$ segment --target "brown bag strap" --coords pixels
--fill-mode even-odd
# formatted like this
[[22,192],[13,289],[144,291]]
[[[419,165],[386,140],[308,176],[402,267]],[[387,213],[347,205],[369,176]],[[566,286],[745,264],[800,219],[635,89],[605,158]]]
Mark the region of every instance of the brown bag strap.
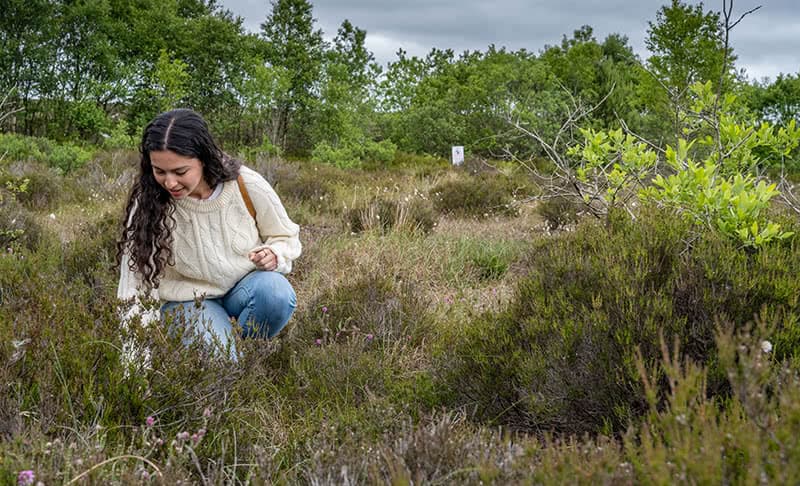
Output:
[[243,199],[248,211],[253,219],[256,220],[256,212],[253,205],[241,175],[239,175],[237,179],[238,186]]

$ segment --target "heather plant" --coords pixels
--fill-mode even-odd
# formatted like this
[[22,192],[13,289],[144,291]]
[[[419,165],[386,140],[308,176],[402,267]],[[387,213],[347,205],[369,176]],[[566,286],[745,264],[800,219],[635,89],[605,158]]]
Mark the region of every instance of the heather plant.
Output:
[[491,174],[481,174],[476,176],[460,177],[450,177],[440,182],[431,188],[428,195],[437,211],[443,214],[462,216],[487,217],[491,215],[509,215],[514,216],[518,214],[517,199],[517,188],[512,182],[501,175]]
[[341,190],[355,184],[357,179],[351,172],[345,171],[329,165],[310,162],[291,162],[275,158],[270,158],[268,163],[260,162],[264,159],[257,159],[255,165],[256,169],[267,177],[274,186],[282,199],[294,203],[301,203],[308,206],[316,213],[336,213],[339,208],[338,200]]
[[379,343],[388,343],[410,339],[418,339],[426,333],[430,320],[426,310],[425,300],[415,289],[411,279],[402,275],[383,272],[373,269],[353,282],[334,287],[318,295],[309,304],[305,313],[298,317],[298,331],[305,342],[323,344],[354,339]]
[[687,358],[709,366],[709,394],[722,397],[730,387],[716,364],[717,354],[713,336],[720,318],[741,326],[762,310],[782,313],[784,326],[776,331],[776,342],[785,343],[776,353],[792,356],[797,350],[793,327],[798,309],[793,295],[800,286],[796,276],[800,263],[791,245],[770,245],[755,255],[737,251],[735,243],[708,233],[688,247],[685,243],[692,225],[662,212],[639,218],[635,224],[623,216],[614,218],[611,227],[584,224],[577,232],[564,234],[554,240],[536,244],[526,262],[527,276],[518,282],[515,297],[504,311],[488,313],[475,319],[455,341],[444,345],[441,373],[443,385],[452,391],[454,403],[473,406],[478,418],[493,423],[501,423],[525,430],[558,430],[570,433],[607,431],[619,433],[646,410],[646,402],[635,365],[634,349],[638,346],[647,363],[658,357],[658,335],[678,339]]
[[690,360],[683,359],[679,344],[661,340],[661,358],[651,365],[639,355],[636,359],[649,406],[646,419],[638,428],[629,430],[623,441],[630,466],[639,480],[646,482],[695,480],[699,482],[744,484],[760,482],[790,483],[797,480],[798,472],[793,463],[798,451],[795,418],[798,414],[797,395],[800,391],[796,367],[775,355],[772,337],[780,323],[763,314],[752,326],[724,326],[714,335],[719,361],[731,385],[731,395],[723,400],[708,398],[709,369]]
[[580,208],[573,198],[562,196],[546,197],[538,203],[536,208],[537,212],[543,217],[549,229],[552,231],[567,227],[578,221],[578,213]]
[[19,175],[0,177],[0,182],[4,182],[7,187],[24,188],[24,190],[14,190],[16,199],[27,208],[33,210],[47,210],[52,209],[74,195],[74,187],[66,187],[66,180],[53,169],[34,163],[25,165]]
[[0,248],[6,252],[12,252],[22,248],[33,249],[37,247],[42,237],[42,226],[34,217],[18,200],[21,194],[25,194],[28,189],[28,179],[22,180],[6,180],[5,187],[0,187]]

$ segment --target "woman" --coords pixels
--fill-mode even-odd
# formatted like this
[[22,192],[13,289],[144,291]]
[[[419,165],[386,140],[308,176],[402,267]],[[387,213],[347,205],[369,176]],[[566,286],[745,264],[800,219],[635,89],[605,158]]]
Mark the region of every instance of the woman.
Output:
[[121,272],[118,297],[125,300],[145,294],[162,300],[161,316],[173,316],[197,325],[207,341],[229,346],[233,317],[242,327],[244,337],[273,337],[286,325],[296,305],[294,289],[283,275],[291,270],[293,260],[300,255],[299,227],[290,220],[276,193],[263,177],[222,152],[213,139],[203,118],[192,110],[178,109],[160,114],[145,128],[140,148],[141,156],[139,177],[132,188],[125,210],[125,226],[117,246]]

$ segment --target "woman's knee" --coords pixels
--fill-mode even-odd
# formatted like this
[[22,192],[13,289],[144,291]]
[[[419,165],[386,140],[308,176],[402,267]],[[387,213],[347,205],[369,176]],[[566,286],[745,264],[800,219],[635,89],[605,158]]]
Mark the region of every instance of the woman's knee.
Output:
[[253,298],[258,301],[265,302],[270,302],[280,305],[285,305],[293,309],[296,305],[296,295],[294,289],[284,275],[276,272],[259,272],[260,274],[256,284],[253,289]]

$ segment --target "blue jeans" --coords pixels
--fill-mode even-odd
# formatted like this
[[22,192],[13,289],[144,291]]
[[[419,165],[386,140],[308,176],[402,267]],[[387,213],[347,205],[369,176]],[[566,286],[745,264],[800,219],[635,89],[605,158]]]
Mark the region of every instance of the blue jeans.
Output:
[[273,337],[286,325],[296,306],[296,295],[291,285],[283,275],[277,272],[256,270],[246,275],[226,294],[220,298],[206,299],[200,302],[199,308],[195,301],[167,302],[161,306],[162,318],[172,315],[176,320],[184,319],[186,323],[194,325],[208,343],[218,342],[225,350],[230,345],[233,351],[232,334],[232,317],[242,328],[242,337]]

